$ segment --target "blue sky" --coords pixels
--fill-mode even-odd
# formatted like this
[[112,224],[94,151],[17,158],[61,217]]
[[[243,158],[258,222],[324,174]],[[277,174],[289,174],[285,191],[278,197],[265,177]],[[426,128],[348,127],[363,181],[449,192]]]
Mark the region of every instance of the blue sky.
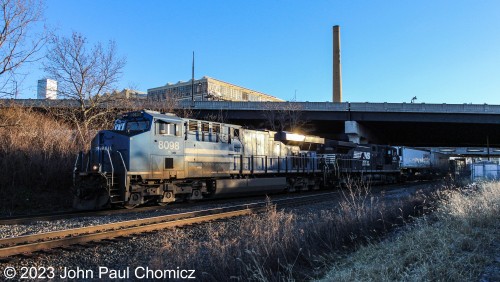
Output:
[[[273,1],[184,1],[92,0],[78,1],[48,0],[45,13],[47,24],[56,29],[59,34],[70,35],[72,31],[80,32],[92,42],[114,40],[117,44],[119,54],[127,58],[127,64],[117,89],[133,87],[143,91],[172,82],[191,79],[191,57],[194,50],[196,58],[195,78],[199,78],[205,75],[269,94],[286,100],[309,101],[332,101],[332,25],[341,25],[343,100],[351,102],[408,102],[416,95],[418,103],[477,103],[500,104],[500,1],[426,1]],[[26,78],[22,98],[35,98],[36,80],[45,75],[33,64],[31,75]]]

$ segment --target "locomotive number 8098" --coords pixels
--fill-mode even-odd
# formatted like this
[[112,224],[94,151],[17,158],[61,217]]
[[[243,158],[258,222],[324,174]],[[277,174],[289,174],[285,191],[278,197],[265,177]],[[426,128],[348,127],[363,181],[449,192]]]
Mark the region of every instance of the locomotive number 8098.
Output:
[[94,137],[89,152],[79,154],[74,166],[74,207],[78,209],[100,209],[112,206],[124,206],[129,208],[149,202],[153,202],[161,205],[176,201],[193,200],[231,195],[319,189],[341,185],[346,175],[352,175],[369,181],[394,182],[399,179],[399,160],[394,147],[379,145],[359,145],[349,142],[337,141],[295,133],[245,129],[237,125],[183,118],[174,115],[145,110],[125,114],[115,122],[114,130],[102,130]]

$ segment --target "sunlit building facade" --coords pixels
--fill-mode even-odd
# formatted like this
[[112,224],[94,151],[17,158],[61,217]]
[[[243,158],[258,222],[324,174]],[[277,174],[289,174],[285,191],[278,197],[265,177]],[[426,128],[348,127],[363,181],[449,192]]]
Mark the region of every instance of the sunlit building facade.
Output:
[[263,93],[239,86],[209,77],[204,76],[203,78],[196,80],[192,83],[191,80],[186,82],[180,81],[177,83],[168,83],[164,86],[148,89],[147,92],[148,99],[155,100],[163,100],[170,99],[181,100],[210,101],[269,101],[282,102],[283,100]]

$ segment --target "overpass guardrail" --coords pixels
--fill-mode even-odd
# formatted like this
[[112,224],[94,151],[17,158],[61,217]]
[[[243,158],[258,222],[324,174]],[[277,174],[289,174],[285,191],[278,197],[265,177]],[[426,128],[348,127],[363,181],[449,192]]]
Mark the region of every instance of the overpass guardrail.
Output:
[[[478,104],[445,104],[409,103],[375,103],[343,102],[339,103],[325,102],[261,102],[201,101],[195,101],[186,100],[178,102],[177,108],[191,108],[203,110],[247,110],[251,111],[274,110],[295,110],[310,111],[357,112],[404,112],[427,113],[453,113],[476,114],[500,114],[500,105]],[[9,107],[13,105],[28,107],[77,107],[78,103],[73,100],[68,100],[60,99],[54,100],[32,99],[0,99],[0,107]],[[130,101],[123,106],[118,102],[114,106],[118,108],[122,107],[126,108],[132,105],[139,107],[147,101],[148,105],[154,104],[154,101],[140,100],[135,101]]]
[[395,112],[438,113],[468,113],[475,114],[481,113],[494,114],[500,114],[500,105],[478,104],[445,104],[407,103],[360,103],[344,102],[340,103],[324,102],[244,102],[212,101],[181,101],[180,105],[183,107],[189,107],[193,106],[195,109],[218,110],[222,109],[243,110],[265,110],[286,109],[295,110],[318,111],[336,111],[341,112],[345,111],[360,112]]

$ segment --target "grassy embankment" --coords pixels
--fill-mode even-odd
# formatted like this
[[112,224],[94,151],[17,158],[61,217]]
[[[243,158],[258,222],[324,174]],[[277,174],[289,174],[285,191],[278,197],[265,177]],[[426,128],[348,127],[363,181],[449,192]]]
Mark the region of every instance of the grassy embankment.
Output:
[[301,281],[322,276],[331,253],[351,251],[354,246],[380,237],[395,226],[400,226],[412,216],[423,212],[423,204],[428,197],[422,191],[411,194],[407,194],[399,198],[380,195],[375,197],[368,186],[352,183],[340,198],[332,198],[332,202],[325,204],[320,208],[304,207],[297,212],[277,210],[270,206],[267,213],[240,218],[226,222],[222,222],[185,229],[174,229],[168,233],[163,250],[151,263],[152,267],[164,269],[197,269],[197,277],[207,281],[226,281],[230,279],[268,281],[297,280]]
[[[354,253],[334,261],[332,268],[322,281],[478,281],[482,274],[487,281],[498,281],[500,273],[498,269],[498,258],[495,266],[495,256],[499,257],[500,249],[500,183],[483,183],[474,188],[442,192],[436,211],[430,216],[423,217],[383,242],[364,246]],[[496,270],[488,270],[493,266]]]
[[[169,234],[162,252],[151,263],[153,267],[168,269],[177,267],[197,270],[197,277],[207,281],[248,280],[257,281],[310,280],[323,277],[323,281],[476,281],[494,253],[493,247],[498,237],[499,221],[500,184],[496,183],[465,190],[442,190],[433,200],[425,194],[417,193],[392,201],[383,196],[375,197],[363,184],[348,191],[338,205],[333,204],[323,210],[300,214],[269,208],[267,213],[246,217],[236,220],[187,229],[175,229]],[[422,215],[425,201],[428,208],[436,211],[417,219],[411,215]]]

